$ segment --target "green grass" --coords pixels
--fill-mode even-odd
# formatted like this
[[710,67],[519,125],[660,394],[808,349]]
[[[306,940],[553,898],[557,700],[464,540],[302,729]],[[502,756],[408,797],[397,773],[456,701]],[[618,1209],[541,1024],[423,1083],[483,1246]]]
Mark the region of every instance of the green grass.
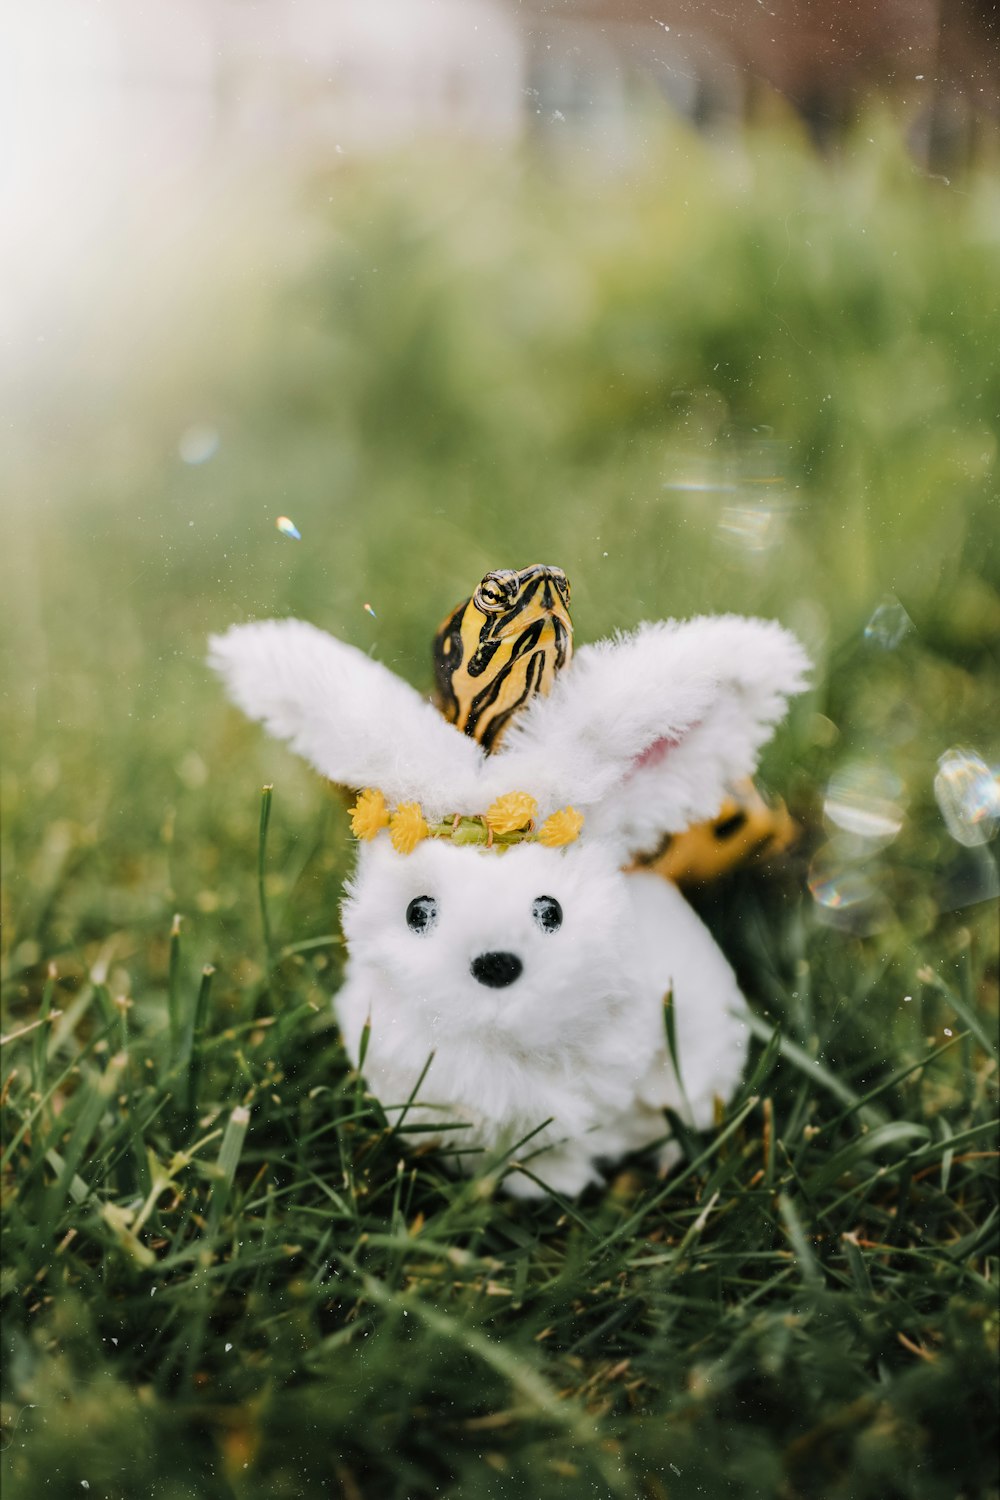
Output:
[[[719,155],[682,133],[655,139],[646,162],[613,178],[571,161],[447,157],[315,175],[290,220],[236,231],[186,299],[163,274],[113,298],[65,345],[59,379],[20,392],[21,442],[5,454],[4,642],[4,1497],[297,1497],[919,1497],[994,1496],[998,1260],[995,864],[949,839],[930,789],[939,754],[957,744],[998,756],[986,705],[997,698],[1000,181],[989,163],[951,188],[919,178],[884,122],[869,122],[840,162],[822,165],[792,139],[760,134],[738,155]],[[490,567],[539,559],[568,569],[580,641],[649,617],[729,608],[776,615],[801,633],[817,661],[814,684],[768,753],[764,770],[807,828],[800,847],[777,874],[746,871],[697,898],[754,1004],[757,1038],[744,1089],[666,1182],[638,1159],[577,1203],[513,1204],[499,1190],[502,1159],[457,1179],[410,1125],[392,1132],[342,1055],[328,1003],[343,961],[335,908],[351,851],[341,802],[227,706],[202,665],[206,633],[238,618],[296,612],[371,650],[422,687],[430,687],[429,638],[442,615]],[[819,908],[806,887],[829,777],[857,762],[895,784],[902,831],[882,849],[840,853],[874,888],[860,909]],[[890,593],[912,622],[893,650],[866,639],[863,627]],[[219,429],[218,455],[194,468],[176,458],[179,433],[197,421]],[[301,544],[274,531],[282,511],[301,528]]]

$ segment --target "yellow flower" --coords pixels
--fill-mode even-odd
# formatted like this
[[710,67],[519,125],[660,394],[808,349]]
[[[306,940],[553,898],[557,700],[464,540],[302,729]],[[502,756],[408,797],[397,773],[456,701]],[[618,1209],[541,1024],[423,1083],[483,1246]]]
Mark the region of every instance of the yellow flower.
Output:
[[390,820],[384,797],[381,791],[368,788],[360,791],[351,813],[351,827],[356,838],[367,840],[372,839],[383,828],[389,825]]
[[402,803],[395,809],[390,822],[390,835],[393,846],[398,853],[406,855],[412,853],[417,844],[428,836],[429,828],[422,814],[420,803]]
[[537,812],[537,804],[535,798],[525,792],[511,792],[496,799],[488,810],[485,816],[488,827],[495,836],[513,833],[527,827],[535,817]]
[[542,825],[538,835],[539,842],[548,847],[560,847],[576,840],[584,824],[584,816],[569,806],[550,815]]

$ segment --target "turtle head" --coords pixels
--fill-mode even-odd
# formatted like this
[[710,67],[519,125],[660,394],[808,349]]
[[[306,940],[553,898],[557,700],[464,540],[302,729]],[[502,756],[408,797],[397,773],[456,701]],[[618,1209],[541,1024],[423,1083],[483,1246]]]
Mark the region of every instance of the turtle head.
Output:
[[495,750],[512,716],[539,694],[548,693],[557,674],[572,656],[572,622],[569,611],[570,584],[562,568],[538,564],[520,570],[498,569],[486,574],[471,597],[457,606],[439,628],[433,647],[439,705],[447,718],[489,751]]

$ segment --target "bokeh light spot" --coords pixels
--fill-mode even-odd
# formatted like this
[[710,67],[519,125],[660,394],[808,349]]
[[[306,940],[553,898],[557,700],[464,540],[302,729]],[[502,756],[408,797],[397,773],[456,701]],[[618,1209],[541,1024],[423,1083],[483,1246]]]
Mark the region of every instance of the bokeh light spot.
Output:
[[975,751],[954,747],[945,752],[938,760],[939,768],[934,780],[934,794],[949,833],[958,842],[967,847],[985,844],[993,838],[1000,824],[1000,778]]
[[186,465],[197,466],[206,463],[217,454],[220,443],[220,436],[217,429],[209,425],[195,424],[184,429],[178,443],[178,452],[181,459]]

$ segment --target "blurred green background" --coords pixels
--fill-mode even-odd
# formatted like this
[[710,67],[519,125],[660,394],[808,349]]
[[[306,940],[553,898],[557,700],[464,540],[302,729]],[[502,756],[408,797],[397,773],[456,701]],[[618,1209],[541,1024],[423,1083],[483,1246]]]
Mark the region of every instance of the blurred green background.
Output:
[[[657,116],[640,157],[623,167],[531,146],[502,152],[452,145],[378,158],[337,160],[269,197],[231,185],[208,217],[179,230],[168,260],[117,270],[67,333],[57,361],[26,358],[12,394],[3,471],[3,927],[7,1033],[37,1018],[50,964],[63,1017],[48,1060],[73,1069],[28,1172],[40,1078],[21,1062],[10,1089],[8,1495],[989,1494],[985,1296],[995,1274],[995,1185],[945,1172],[938,1197],[917,1206],[923,1249],[900,1262],[844,1251],[840,1237],[887,1184],[844,1206],[836,1165],[790,1216],[747,1195],[704,1278],[682,1274],[639,1315],[644,1273],[619,1262],[588,1283],[588,1237],[558,1210],[458,1199],[433,1161],[420,1174],[415,1200],[445,1254],[483,1256],[483,1281],[419,1293],[412,1333],[370,1286],[354,1305],[321,1281],[330,1209],[315,1180],[340,1181],[317,1157],[284,1182],[282,1218],[216,1220],[193,1186],[163,1273],[166,1325],[152,1313],[148,1275],[121,1222],[85,1200],[128,1204],[144,1183],[122,1177],[115,1144],[140,1115],[144,1061],[129,1104],[91,1118],[77,1104],[108,1063],[89,1074],[93,1029],[129,999],[130,1046],[146,1060],[167,1112],[141,1126],[162,1161],[190,1141],[161,1070],[174,913],[184,916],[179,976],[193,994],[202,964],[217,966],[208,1024],[216,1042],[198,1118],[206,1130],[253,1082],[257,1163],[300,1134],[314,1094],[346,1076],[326,1023],[338,965],[336,904],[349,859],[346,816],[319,781],[226,706],[204,666],[205,636],[235,620],[299,614],[431,688],[429,645],[435,626],[490,567],[560,564],[570,574],[578,642],[659,617],[725,610],[769,615],[800,633],[816,663],[811,687],[765,757],[764,780],[789,801],[805,834],[783,870],[769,880],[750,872],[698,898],[757,1004],[835,1084],[805,1085],[791,1062],[775,1087],[787,1141],[945,1041],[962,1001],[987,1036],[996,1030],[995,860],[950,837],[932,793],[938,758],[950,747],[997,760],[1000,175],[985,149],[975,165],[951,183],[921,173],[894,121],[874,111],[823,161],[783,116],[723,148]],[[925,1094],[905,1097],[934,1169],[962,1130],[983,1130],[997,1081],[978,1032]],[[774,1305],[734,1343],[723,1310],[764,1283],[756,1268],[728,1284],[727,1257],[763,1233],[769,1257],[791,1242],[806,1292],[760,1290],[760,1309]],[[257,903],[258,792],[275,784],[265,883],[282,960],[275,970],[261,948]],[[391,1146],[351,1234],[400,1233]],[[636,1360],[643,1396],[604,1405],[594,1360]],[[837,841],[828,788],[882,818],[882,833]],[[699,1198],[680,1197],[641,1228],[677,1245],[699,1213]],[[76,1139],[85,1198],[46,1198]],[[609,1233],[631,1200],[628,1183],[582,1212]],[[318,1032],[233,1030],[257,1018],[311,1013]],[[234,1376],[222,1360],[244,1333],[266,1354]],[[967,1236],[978,1282],[932,1248]],[[955,1436],[943,1416],[958,1389],[973,1428]],[[542,1348],[545,1326],[574,1306],[577,1322]],[[288,1243],[315,1257],[278,1274]],[[116,1364],[107,1343],[115,1326],[132,1351]]]
[[[726,609],[776,616],[799,632],[816,661],[815,688],[775,750],[784,792],[814,816],[830,770],[858,760],[904,782],[908,839],[945,864],[954,852],[929,798],[937,756],[954,744],[996,757],[997,517],[1000,189],[990,168],[949,187],[917,174],[891,123],[869,120],[842,159],[822,165],[790,131],[756,134],[737,157],[663,124],[650,161],[625,176],[535,154],[410,158],[319,174],[276,230],[224,248],[166,311],[139,280],[76,338],[58,381],[34,398],[4,476],[9,541],[0,560],[5,628],[7,939],[25,960],[105,936],[109,923],[152,923],[214,897],[223,913],[241,900],[236,871],[212,872],[220,839],[249,840],[248,790],[271,779],[296,833],[315,819],[322,794],[281,751],[234,718],[202,667],[206,634],[237,619],[297,613],[376,654],[422,688],[430,689],[429,641],[440,618],[489,568],[552,560],[570,573],[579,641],[650,618]],[[890,649],[863,633],[886,600],[902,638]],[[54,870],[69,860],[90,873],[50,900]],[[164,826],[188,854],[168,865]],[[275,531],[281,513],[296,522],[301,543]]]

